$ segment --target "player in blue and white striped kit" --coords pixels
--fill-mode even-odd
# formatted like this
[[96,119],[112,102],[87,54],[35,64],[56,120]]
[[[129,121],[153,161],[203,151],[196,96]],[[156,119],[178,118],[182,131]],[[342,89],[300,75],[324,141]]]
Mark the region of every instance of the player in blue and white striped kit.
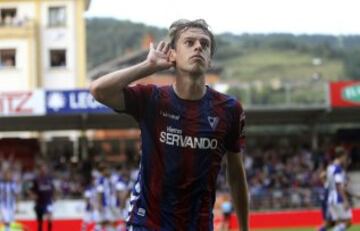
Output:
[[114,171],[111,178],[112,192],[113,197],[112,202],[112,210],[114,218],[114,222],[113,225],[116,230],[125,230],[125,224],[123,223],[127,217],[128,213],[128,202],[129,196],[132,186],[130,178],[130,173],[128,168],[124,166],[118,166],[115,172]]
[[[95,224],[96,225],[99,221],[98,200],[98,194],[96,186],[97,176],[94,174],[92,174],[92,177],[91,181],[84,191],[85,205],[85,214],[83,220],[82,230],[85,231],[89,229],[87,228],[93,224]],[[96,227],[95,226],[95,231],[100,228]]]
[[328,188],[327,202],[330,218],[335,222],[334,231],[344,231],[351,225],[352,213],[349,199],[346,187],[346,173],[345,169],[347,165],[348,161],[348,155],[344,148],[337,148],[335,151],[335,158],[333,162],[328,166],[326,175]]
[[13,178],[12,173],[10,170],[5,170],[2,178],[0,181],[0,207],[2,220],[4,224],[5,228],[5,231],[10,231],[10,224],[14,221],[15,217],[16,204],[17,198],[19,191],[18,185],[17,184]]
[[100,216],[99,217],[99,221],[103,229],[104,228],[108,226],[114,222],[114,216],[112,210],[111,204],[112,198],[112,193],[110,174],[110,169],[107,167],[109,166],[101,165],[99,169],[101,176],[97,179],[96,183],[96,187],[98,202],[98,208]]

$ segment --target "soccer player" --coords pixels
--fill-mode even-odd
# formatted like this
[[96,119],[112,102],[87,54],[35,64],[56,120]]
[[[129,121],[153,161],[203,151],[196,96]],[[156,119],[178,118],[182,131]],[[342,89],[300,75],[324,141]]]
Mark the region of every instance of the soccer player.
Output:
[[15,215],[17,197],[19,193],[19,189],[14,179],[13,178],[12,172],[8,169],[4,171],[3,175],[3,179],[1,179],[0,184],[0,207],[2,220],[4,224],[4,230],[6,231],[10,231],[10,226],[13,221],[14,221]]
[[55,191],[52,177],[49,174],[47,165],[44,163],[39,164],[39,170],[37,175],[33,182],[33,185],[31,190],[35,201],[35,206],[34,208],[37,220],[38,231],[42,231],[43,221],[44,216],[46,217],[48,222],[48,226],[47,230],[50,231],[52,230],[52,219],[53,205],[54,193]]
[[[143,61],[133,66],[110,73],[92,82],[90,89],[95,99],[119,112],[124,112],[133,116],[139,123],[141,131],[142,150],[140,169],[138,178],[132,190],[130,211],[127,221],[130,230],[213,230],[213,208],[215,200],[216,182],[222,159],[226,155],[232,199],[241,227],[241,231],[248,231],[248,191],[241,153],[244,142],[244,112],[238,101],[234,98],[218,92],[205,84],[205,74],[210,65],[215,49],[215,39],[205,20],[178,20],[171,25],[169,31],[169,42],[161,41],[155,48],[152,43],[147,58]],[[131,83],[157,72],[169,69],[175,67],[176,76],[174,84],[160,87],[152,84],[130,86]]]
[[112,192],[110,174],[110,169],[105,165],[103,164],[99,166],[99,170],[101,174],[98,179],[96,183],[96,186],[98,209],[100,215],[99,218],[99,223],[101,223],[96,226],[100,226],[102,230],[103,229],[106,229],[111,226],[114,221],[114,216],[111,205],[112,197]]
[[320,227],[318,230],[319,231],[326,231],[326,230],[331,228],[334,226],[334,222],[332,219],[330,213],[329,215],[328,202],[328,195],[329,193],[327,177],[326,178],[327,172],[327,166],[325,166],[320,172],[320,180],[322,181],[323,185],[323,189],[320,196],[321,202],[321,207],[322,217],[324,221],[324,222]]
[[346,187],[346,174],[345,170],[347,166],[348,160],[348,154],[344,148],[338,147],[335,151],[335,156],[334,160],[331,165],[328,166],[327,171],[328,194],[327,197],[328,207],[331,218],[334,222],[334,231],[344,231],[351,225],[352,213]]
[[232,210],[232,206],[231,202],[228,197],[229,196],[225,196],[224,199],[224,200],[221,205],[221,208],[223,216],[222,224],[221,229],[223,231],[229,231],[230,229],[230,222]]
[[90,227],[94,225],[95,227],[95,231],[99,230],[100,228],[96,226],[99,220],[98,201],[98,195],[96,187],[97,176],[93,173],[89,184],[86,188],[84,192],[85,204],[85,212],[82,227],[82,231],[87,231]]
[[113,204],[113,209],[112,209],[116,222],[114,223],[114,227],[116,227],[116,230],[125,230],[125,226],[124,222],[127,216],[127,208],[129,196],[131,189],[130,171],[127,167],[123,166],[118,166],[117,171],[113,173],[112,180],[111,184],[112,184],[114,200],[112,204]]

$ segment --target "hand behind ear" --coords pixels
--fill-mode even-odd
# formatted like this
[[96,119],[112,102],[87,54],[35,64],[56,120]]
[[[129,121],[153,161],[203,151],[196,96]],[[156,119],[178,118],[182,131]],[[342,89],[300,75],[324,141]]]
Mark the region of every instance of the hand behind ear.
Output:
[[150,47],[149,52],[147,57],[147,61],[158,71],[167,69],[173,66],[173,64],[170,60],[170,54],[171,52],[169,44],[163,41],[161,41],[157,46],[155,50],[153,43],[150,43]]

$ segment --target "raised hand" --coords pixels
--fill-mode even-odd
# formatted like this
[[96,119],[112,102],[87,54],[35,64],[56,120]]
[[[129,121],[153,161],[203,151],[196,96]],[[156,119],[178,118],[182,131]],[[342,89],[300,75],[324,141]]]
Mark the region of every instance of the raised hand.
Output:
[[153,43],[150,43],[150,50],[148,54],[147,59],[153,68],[154,67],[157,71],[164,70],[165,70],[173,66],[173,64],[170,60],[170,44],[163,41],[161,41],[157,46],[155,50]]

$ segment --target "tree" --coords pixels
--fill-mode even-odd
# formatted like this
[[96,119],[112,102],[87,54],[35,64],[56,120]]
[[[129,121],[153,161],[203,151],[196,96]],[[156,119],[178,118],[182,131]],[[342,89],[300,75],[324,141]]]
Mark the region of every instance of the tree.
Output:
[[346,53],[344,59],[344,67],[346,76],[350,79],[355,80],[360,80],[360,49],[354,49],[356,50],[352,50]]

